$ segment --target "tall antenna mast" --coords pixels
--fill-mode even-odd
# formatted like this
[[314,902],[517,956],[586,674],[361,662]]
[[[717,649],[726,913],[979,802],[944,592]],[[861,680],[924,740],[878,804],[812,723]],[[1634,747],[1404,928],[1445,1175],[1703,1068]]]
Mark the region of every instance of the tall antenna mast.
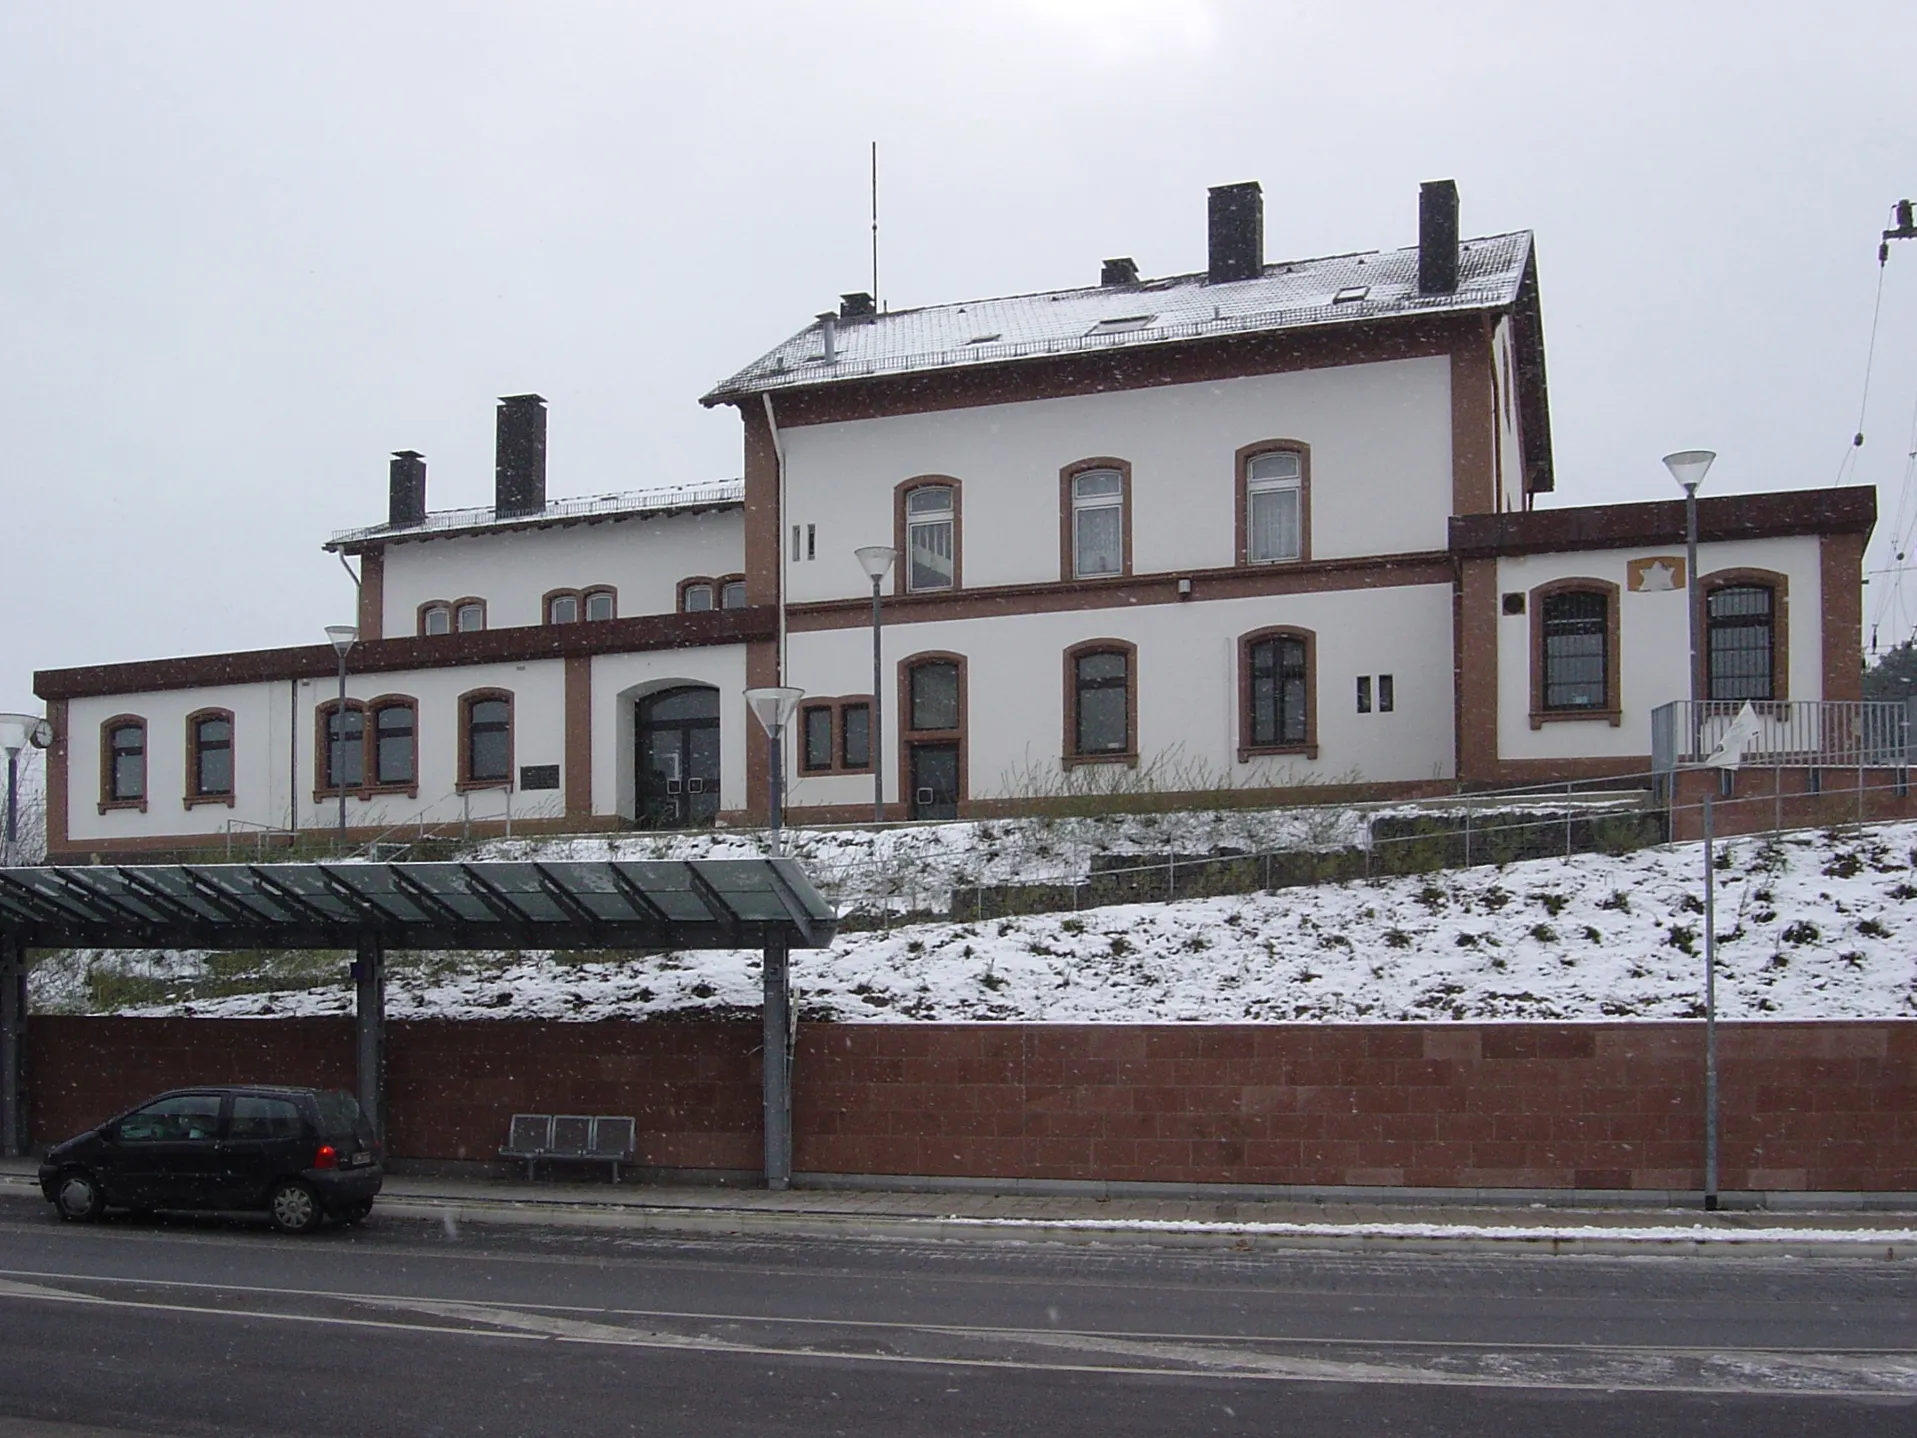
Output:
[[883,308],[878,305],[879,290],[878,243],[878,177],[876,140],[871,145],[871,238],[872,260],[872,291],[875,308]]

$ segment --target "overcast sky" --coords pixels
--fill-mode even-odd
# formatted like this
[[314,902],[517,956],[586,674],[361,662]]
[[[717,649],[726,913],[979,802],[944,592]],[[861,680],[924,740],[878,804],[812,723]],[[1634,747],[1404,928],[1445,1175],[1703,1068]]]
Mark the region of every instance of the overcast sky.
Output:
[[[867,143],[880,143],[881,291],[893,308],[1094,282],[1103,256],[1133,254],[1149,276],[1203,267],[1206,186],[1255,178],[1265,185],[1268,260],[1412,243],[1419,181],[1456,177],[1466,233],[1537,231],[1560,505],[1675,495],[1658,456],[1681,446],[1718,449],[1711,493],[1833,484],[1858,415],[1882,231],[1893,200],[1917,192],[1917,4],[1536,5],[977,0],[961,5],[347,3],[58,5],[0,0],[0,458],[9,616],[0,621],[0,708],[30,708],[32,669],[304,642],[351,614],[351,582],[318,546],[334,530],[383,519],[388,452],[424,450],[433,508],[490,503],[494,397],[536,389],[550,400],[550,490],[555,497],[730,477],[740,470],[737,418],[698,407],[697,396],[868,279]],[[1884,539],[1906,483],[1917,395],[1917,240],[1890,256],[1864,446],[1845,478],[1878,485]],[[1917,622],[1917,583],[1907,610],[1882,616],[1886,643]]]

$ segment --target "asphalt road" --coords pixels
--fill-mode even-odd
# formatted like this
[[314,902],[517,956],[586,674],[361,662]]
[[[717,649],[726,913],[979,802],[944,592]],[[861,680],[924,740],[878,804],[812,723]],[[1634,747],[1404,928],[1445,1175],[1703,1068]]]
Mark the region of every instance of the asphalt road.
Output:
[[434,1223],[390,1217],[298,1241],[237,1221],[123,1219],[71,1228],[22,1203],[0,1210],[0,1433],[72,1438],[109,1434],[885,1434],[1421,1434],[1898,1434],[1917,1433],[1917,1266],[1880,1260],[1648,1259],[1122,1250],[701,1238]]

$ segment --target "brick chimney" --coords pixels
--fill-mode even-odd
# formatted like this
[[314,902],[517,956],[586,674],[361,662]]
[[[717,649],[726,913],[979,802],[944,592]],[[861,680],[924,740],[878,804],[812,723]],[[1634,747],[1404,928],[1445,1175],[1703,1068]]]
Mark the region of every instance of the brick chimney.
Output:
[[1217,283],[1262,277],[1263,271],[1263,211],[1261,186],[1255,181],[1210,188],[1208,197],[1209,281]]
[[502,397],[496,412],[496,466],[495,515],[502,517],[541,514],[546,504],[546,443],[547,421],[546,401],[536,394]]
[[1421,294],[1431,295],[1455,293],[1459,280],[1459,196],[1454,180],[1424,182],[1421,188],[1419,222],[1418,288]]
[[417,524],[426,517],[426,464],[420,452],[405,450],[394,453],[390,463],[389,526],[396,528]]

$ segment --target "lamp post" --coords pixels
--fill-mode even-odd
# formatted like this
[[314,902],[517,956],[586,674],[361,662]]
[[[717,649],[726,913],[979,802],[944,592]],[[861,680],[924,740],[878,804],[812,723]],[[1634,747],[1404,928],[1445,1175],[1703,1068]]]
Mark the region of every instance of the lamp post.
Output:
[[44,750],[52,740],[51,724],[44,717],[15,713],[0,713],[0,747],[6,754],[7,786],[4,831],[4,850],[0,852],[0,861],[7,865],[14,864],[18,836],[18,758],[21,750],[29,744]]
[[335,649],[338,660],[338,678],[337,705],[326,739],[328,746],[327,767],[338,791],[337,844],[343,850],[346,844],[347,818],[345,774],[340,747],[346,731],[345,719],[347,655],[358,639],[358,629],[351,625],[328,625],[324,631]]
[[768,736],[769,754],[769,847],[773,857],[780,856],[783,786],[782,734],[804,691],[798,688],[773,686],[747,689],[744,696],[754,715]]
[[897,550],[884,546],[868,546],[855,549],[856,557],[872,583],[873,682],[868,741],[874,780],[874,823],[884,823],[882,744],[882,704],[881,585],[883,578],[897,560]]
[[[763,946],[762,990],[763,994],[762,1085],[765,1181],[769,1189],[782,1190],[789,1187],[791,1171],[791,1008],[787,944],[784,936],[768,937]],[[762,687],[745,690],[746,701],[768,736],[770,764],[769,819],[769,845],[773,859],[780,857],[783,773],[781,735],[804,691],[793,687]]]
[[[1662,461],[1685,493],[1687,560],[1686,581],[1689,651],[1689,753],[1704,761],[1700,768],[1709,775],[1702,794],[1705,998],[1705,1153],[1704,1206],[1707,1211],[1717,1210],[1719,1193],[1718,1077],[1715,1020],[1714,849],[1714,790],[1718,783],[1722,752],[1707,759],[1700,754],[1703,690],[1700,662],[1700,602],[1697,491],[1715,459],[1715,452],[1694,449],[1667,454]],[[1734,768],[1742,749],[1741,741],[1728,766]]]

